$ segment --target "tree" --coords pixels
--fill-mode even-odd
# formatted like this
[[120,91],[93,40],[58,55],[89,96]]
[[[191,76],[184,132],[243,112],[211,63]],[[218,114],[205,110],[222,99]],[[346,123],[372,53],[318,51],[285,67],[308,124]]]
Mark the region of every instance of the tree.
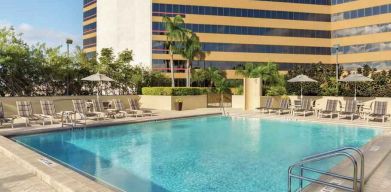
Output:
[[229,93],[230,93],[230,90],[229,85],[226,79],[224,78],[222,78],[215,81],[215,88],[216,94],[217,92],[220,96],[220,107],[223,107],[224,98],[224,94]]
[[180,49],[180,53],[182,56],[182,57],[186,59],[186,87],[190,87],[191,82],[190,78],[191,70],[191,63],[194,59],[194,58],[198,56],[203,55],[201,45],[199,38],[195,33],[191,33],[191,35],[186,37],[186,39],[183,44],[183,47],[184,48]]
[[247,78],[261,78],[261,79],[263,83],[263,88],[262,86],[263,92],[264,92],[270,95],[281,94],[279,93],[284,94],[286,93],[285,86],[285,81],[283,76],[279,74],[278,68],[277,64],[276,64],[272,62],[269,62],[265,63],[247,63],[240,69],[238,69],[236,73],[243,76]]
[[170,59],[171,79],[171,83],[172,87],[175,87],[174,70],[174,54],[180,52],[178,51],[186,40],[188,32],[189,32],[185,27],[184,29],[184,24],[185,24],[183,19],[182,16],[178,15],[172,19],[168,16],[164,16],[163,19],[164,26],[166,33],[166,41],[169,51]]

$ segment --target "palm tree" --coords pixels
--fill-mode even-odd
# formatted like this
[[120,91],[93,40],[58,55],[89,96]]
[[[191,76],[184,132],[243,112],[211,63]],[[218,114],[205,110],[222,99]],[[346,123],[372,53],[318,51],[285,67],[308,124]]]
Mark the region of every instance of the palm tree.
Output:
[[239,70],[236,71],[236,74],[241,75],[244,77],[248,78],[252,78],[261,77],[261,69],[259,64],[251,63],[246,63],[243,69]]
[[170,56],[170,60],[171,78],[172,87],[175,87],[174,74],[174,61],[173,57],[175,52],[176,54],[181,47],[181,44],[186,41],[188,30],[184,28],[184,21],[182,17],[183,16],[178,15],[171,19],[170,17],[165,16],[163,17],[163,21],[166,33],[166,40],[168,47]]
[[255,78],[259,77],[262,81],[264,86],[263,87],[264,91],[274,86],[279,86],[279,87],[283,86],[285,82],[283,76],[279,74],[277,64],[276,64],[272,62],[268,62],[266,63],[258,64],[250,63],[246,63],[244,67],[244,69],[236,71],[236,73],[243,76],[247,78]]
[[217,82],[224,78],[226,74],[225,73],[225,72],[220,70],[215,67],[208,67],[205,71],[207,79],[208,80],[210,81],[209,87],[211,87],[217,83],[215,82]]
[[191,33],[191,35],[187,37],[185,42],[183,44],[183,48],[180,52],[183,58],[184,57],[186,60],[186,86],[189,87],[190,87],[190,79],[191,63],[194,59],[196,57],[203,55],[201,45],[199,38],[195,33]]
[[229,85],[225,78],[222,78],[218,80],[215,82],[215,86],[216,94],[217,92],[220,96],[220,107],[222,108],[223,112],[224,114],[225,112],[223,105],[224,98],[224,94],[229,93],[230,93],[230,90]]

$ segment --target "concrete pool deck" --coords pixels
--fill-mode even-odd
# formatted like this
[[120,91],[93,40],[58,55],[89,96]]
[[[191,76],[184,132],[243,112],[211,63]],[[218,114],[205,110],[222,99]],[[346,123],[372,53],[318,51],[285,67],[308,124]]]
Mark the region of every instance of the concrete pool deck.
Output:
[[[6,165],[13,161],[13,166],[0,166],[0,170],[8,173],[3,180],[0,176],[0,191],[92,191],[116,191],[116,189],[94,181],[66,167],[56,163],[33,151],[3,136],[8,136],[61,130],[70,128],[59,128],[59,124],[42,127],[37,125],[31,127],[1,128],[0,129],[0,147],[0,165]],[[312,116],[308,117],[293,117],[289,115],[275,115],[261,114],[258,112],[247,112],[237,109],[227,109],[228,114],[235,118],[256,118],[275,119],[316,122],[351,125],[357,126],[372,127],[383,130],[382,136],[384,141],[388,141],[389,147],[391,147],[391,122],[387,121],[386,123],[372,122],[367,123],[366,121],[358,119],[353,121],[347,120],[339,120],[327,118],[318,119]],[[390,188],[391,166],[390,148],[382,148],[381,148],[383,155],[372,163],[370,159],[366,161],[366,169],[371,166],[374,171],[373,174],[369,179],[366,185],[366,191],[371,192],[383,191]],[[148,117],[131,118],[91,122],[87,127],[127,123],[135,123],[149,121],[165,120],[198,116],[218,114],[222,112],[217,108],[191,110],[179,112],[175,111],[156,111],[156,116]],[[6,184],[11,179],[22,183],[26,182],[31,184],[26,184],[24,190],[22,184],[18,190],[13,190],[12,186]],[[28,176],[23,177],[19,175],[22,173]]]

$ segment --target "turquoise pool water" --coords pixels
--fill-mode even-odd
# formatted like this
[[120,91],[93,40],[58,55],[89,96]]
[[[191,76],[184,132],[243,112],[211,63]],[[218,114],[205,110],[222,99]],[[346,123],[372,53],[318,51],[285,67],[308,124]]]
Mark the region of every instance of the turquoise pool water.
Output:
[[[344,146],[361,147],[378,134],[372,129],[346,127],[342,126],[288,121],[279,121],[211,116],[207,117],[123,125],[72,131],[65,131],[14,137],[13,139],[28,146],[78,170],[82,171],[96,178],[126,191],[143,192],[187,192],[200,191],[227,192],[232,191],[243,192],[262,191],[281,192],[287,190],[287,172],[288,166],[306,156]],[[338,160],[334,160],[317,165],[327,169],[334,165]]]

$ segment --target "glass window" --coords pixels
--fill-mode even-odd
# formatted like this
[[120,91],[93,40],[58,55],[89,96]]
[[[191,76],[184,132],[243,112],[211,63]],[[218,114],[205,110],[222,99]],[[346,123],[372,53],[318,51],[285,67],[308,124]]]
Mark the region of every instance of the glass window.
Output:
[[378,5],[377,7],[373,7],[373,15],[378,15],[380,12],[380,8]]
[[230,8],[224,8],[224,16],[230,16]]
[[173,5],[167,4],[166,7],[166,12],[171,13],[173,12]]
[[192,14],[199,14],[199,11],[198,6],[192,6]]
[[384,5],[380,7],[380,10],[381,14],[389,13],[388,12],[388,5]]
[[179,5],[173,5],[173,13],[179,13]]
[[201,6],[199,6],[199,13],[200,15],[204,15],[205,13],[205,7]]
[[224,8],[217,8],[217,13],[218,15],[223,16],[224,14]]
[[371,8],[365,8],[365,16],[372,16],[373,14],[373,9]]
[[365,15],[365,9],[362,9],[358,10],[358,17],[364,17]]
[[351,19],[357,18],[358,11],[354,10],[356,11],[351,11]]

